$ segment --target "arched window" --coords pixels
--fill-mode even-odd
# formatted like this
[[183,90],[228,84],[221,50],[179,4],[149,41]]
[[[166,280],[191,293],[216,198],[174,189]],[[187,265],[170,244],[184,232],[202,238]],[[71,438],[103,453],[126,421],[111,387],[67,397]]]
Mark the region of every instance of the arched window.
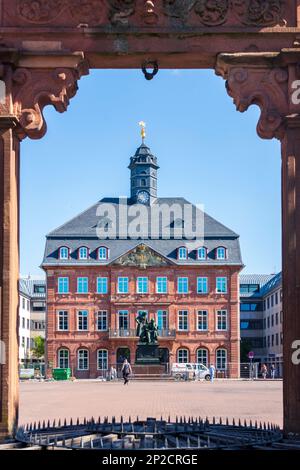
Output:
[[219,370],[226,370],[227,368],[227,353],[226,349],[221,348],[216,350],[216,369]]
[[58,350],[58,368],[69,368],[69,350],[64,348]]
[[98,250],[98,259],[101,260],[106,260],[108,257],[108,249],[105,247],[99,247]]
[[67,247],[60,247],[59,252],[59,259],[68,259],[69,257],[69,248]]
[[78,352],[77,356],[78,362],[78,370],[88,370],[89,368],[89,355],[88,350],[84,349],[79,349]]
[[222,260],[226,259],[226,249],[223,247],[218,247],[216,253],[216,257],[218,260]]
[[185,363],[189,362],[189,351],[187,349],[183,348],[179,349],[178,348],[177,355],[177,359],[178,363]]
[[97,369],[100,370],[107,370],[108,368],[108,351],[104,349],[101,349],[97,351]]
[[206,260],[207,256],[207,249],[204,247],[200,247],[199,249],[198,247],[197,256],[198,260]]
[[188,252],[186,247],[179,247],[178,249],[177,258],[180,260],[186,260],[187,258],[187,256]]
[[88,257],[88,248],[86,247],[80,247],[78,253],[78,258],[82,260],[83,259],[87,259]]
[[199,348],[197,351],[197,362],[204,365],[204,366],[208,367],[208,353],[207,349],[203,348]]
[[146,179],[144,178],[142,178],[140,182],[140,185],[144,187],[146,186]]

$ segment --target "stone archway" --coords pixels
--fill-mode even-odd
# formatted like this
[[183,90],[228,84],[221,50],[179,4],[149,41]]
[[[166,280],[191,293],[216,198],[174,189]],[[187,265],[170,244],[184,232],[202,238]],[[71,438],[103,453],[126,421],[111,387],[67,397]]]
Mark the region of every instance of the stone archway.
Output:
[[300,0],[276,0],[260,2],[249,0],[222,0],[215,6],[207,0],[184,2],[180,0],[117,0],[50,0],[3,0],[0,5],[1,44],[0,49],[0,304],[0,331],[1,349],[7,352],[1,357],[0,394],[1,398],[0,435],[12,433],[18,419],[17,322],[19,257],[18,252],[19,222],[19,166],[20,144],[25,137],[36,139],[42,138],[46,131],[43,108],[51,103],[60,113],[66,110],[70,99],[76,95],[78,80],[92,68],[141,68],[149,63],[160,68],[210,68],[226,80],[227,88],[239,111],[244,112],[251,104],[257,104],[262,111],[257,130],[261,138],[279,138],[282,144],[283,279],[284,337],[284,432],[300,433],[300,360],[297,351],[300,347],[300,99],[299,89],[300,35]]

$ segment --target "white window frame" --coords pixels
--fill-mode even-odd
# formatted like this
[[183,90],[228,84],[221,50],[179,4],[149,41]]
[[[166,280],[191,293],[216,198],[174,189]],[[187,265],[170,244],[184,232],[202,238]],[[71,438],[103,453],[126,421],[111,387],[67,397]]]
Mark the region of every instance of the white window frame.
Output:
[[[57,293],[60,294],[68,294],[69,292],[69,277],[58,277],[57,284]],[[60,288],[60,283],[62,283],[62,286],[63,288],[61,292]]]
[[187,248],[182,246],[178,248],[178,260],[187,260],[188,256],[188,252]]
[[[188,294],[189,292],[189,278],[185,276],[183,277],[178,277],[177,280],[177,293],[180,294]],[[186,287],[186,291],[181,291],[180,293],[180,285],[181,287],[185,286]]]
[[[216,255],[216,259],[219,260],[225,260],[226,258],[226,248],[224,247],[218,247],[217,250]],[[220,254],[219,254],[221,250],[224,255],[220,256]]]
[[[82,331],[89,331],[89,311],[85,309],[83,309],[77,311],[77,331],[81,332]],[[86,322],[87,328],[79,328],[79,321],[80,317],[82,320],[82,327],[84,323],[83,319],[86,318]],[[83,315],[84,312],[86,312],[86,315]]]
[[[78,257],[80,260],[84,260],[88,259],[89,254],[88,252],[88,248],[84,246],[82,246],[81,248],[80,246],[78,253]],[[85,255],[82,255],[82,250],[85,250]]]
[[[57,330],[60,331],[69,331],[69,312],[66,310],[58,310],[57,313]],[[66,319],[67,324],[67,328],[60,328],[60,324],[61,316],[63,317],[62,320],[63,325],[65,321]]]
[[[99,310],[98,312],[97,310],[96,325],[96,330],[99,331],[108,331],[108,314],[107,310]],[[100,315],[102,317],[101,322],[102,320],[102,323],[105,318],[106,328],[99,328],[99,319]]]
[[[199,347],[196,352],[196,359],[197,363],[203,364],[204,366],[208,367],[209,363],[209,354],[207,349],[203,347]],[[206,360],[205,361],[201,360],[199,360],[199,354],[200,350],[202,352],[205,352],[206,358]],[[203,355],[201,352],[202,359],[203,359]]]
[[[220,309],[216,310],[216,331],[228,331],[228,311],[225,309]],[[218,324],[219,322],[219,317],[222,325],[225,317],[226,328],[219,328]]]
[[161,294],[167,294],[168,292],[168,278],[165,276],[160,276],[156,277],[156,293]]
[[[200,260],[206,260],[207,258],[207,251],[206,247],[199,247],[197,251],[197,259]],[[205,256],[200,256],[199,254],[200,252],[205,254],[203,255]]]
[[[128,331],[130,326],[130,322],[129,311],[127,310],[119,310],[118,313],[118,330],[127,331]],[[127,318],[127,328],[121,328],[120,325],[120,317],[122,314],[123,318]]]
[[[208,294],[209,290],[208,283],[208,277],[203,276],[199,276],[198,278],[197,276],[197,294],[203,295]],[[200,284],[202,287],[202,292],[199,288]],[[206,289],[204,291],[204,287],[205,285]]]
[[[119,276],[117,280],[117,293],[120,294],[128,294],[129,292],[129,278],[125,276]],[[125,284],[126,286],[126,291],[124,288]],[[120,288],[121,285],[121,290]]]
[[[69,368],[70,366],[70,353],[68,349],[63,347],[57,351],[57,364],[58,368]],[[67,352],[67,363],[67,367],[64,363],[64,367],[61,367],[61,365],[60,360],[62,359],[64,362],[66,359],[66,358],[60,358],[60,353],[63,352]]]
[[[107,260],[108,258],[108,248],[104,246],[102,246],[98,248],[98,260]],[[104,253],[104,255],[102,254],[100,253]]]
[[[63,246],[59,248],[59,258],[60,260],[69,259],[69,248],[65,246]],[[62,254],[63,250],[66,250],[66,256],[64,255],[63,257]]]
[[[104,295],[108,294],[108,278],[106,277],[97,277],[97,294],[101,294]],[[98,288],[101,286],[102,290]]]
[[[98,349],[97,352],[97,370],[108,370],[108,350],[106,349]],[[100,353],[104,353],[106,354],[106,358],[104,360],[102,356],[102,360],[101,363],[102,365],[104,364],[107,366],[105,367],[99,367],[99,359]]]
[[[221,277],[216,277],[216,293],[219,294],[227,294],[228,292],[228,281],[226,276],[219,276]],[[217,287],[221,284],[222,289],[220,290],[219,291],[219,287]],[[225,288],[223,291],[223,287],[225,286]]]
[[[86,276],[82,277],[77,277],[77,294],[87,294],[89,291],[89,278]],[[86,290],[83,289],[83,287],[86,287]],[[80,289],[81,286],[81,291]]]
[[[216,354],[216,369],[219,370],[227,370],[227,350],[224,348],[218,348],[216,351],[215,356]],[[225,358],[224,357],[220,358],[218,358],[218,352],[222,352],[220,351],[225,352]],[[222,367],[218,367],[218,361],[222,360]],[[223,367],[223,363],[224,359],[225,359],[225,367]]]
[[[169,328],[169,317],[168,310],[162,309],[158,309],[156,313],[156,322],[159,330],[164,330]],[[164,323],[165,321],[166,326],[159,327],[159,319],[160,315],[162,318],[162,323]],[[160,314],[161,311],[161,316]]]
[[[149,290],[149,281],[148,277],[144,276],[138,276],[136,282],[136,290],[137,294],[148,294]],[[146,285],[146,290],[144,290],[144,288]],[[142,286],[142,290],[141,288]]]
[[[84,371],[90,370],[89,369],[89,351],[87,350],[88,349],[82,348],[77,351],[77,370]],[[85,359],[87,362],[87,367],[80,367],[80,362],[82,359],[85,363]],[[86,357],[82,358],[80,357],[80,353],[84,353],[82,352],[87,353]]]
[[[208,310],[198,310],[197,313],[197,331],[208,331]],[[203,317],[206,317],[206,328],[199,328],[199,317],[201,317],[202,318],[202,322],[203,324]]]
[[[177,357],[177,362],[180,363],[189,363],[189,350],[186,348],[179,348],[177,351],[176,355]],[[181,352],[185,352],[186,354],[186,360],[182,361],[181,359],[180,361],[180,354]]]
[[[178,310],[178,331],[185,332],[189,331],[189,311],[187,310]],[[182,322],[185,323],[184,319],[186,318],[186,322],[187,328],[180,328],[180,319],[182,319]],[[183,315],[184,312],[187,315]]]

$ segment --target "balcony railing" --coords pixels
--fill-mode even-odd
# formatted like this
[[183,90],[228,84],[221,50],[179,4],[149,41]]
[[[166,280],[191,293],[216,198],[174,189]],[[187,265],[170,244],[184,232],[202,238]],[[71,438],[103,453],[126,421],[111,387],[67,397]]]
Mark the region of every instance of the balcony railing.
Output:
[[[136,329],[110,329],[109,332],[109,337],[110,339],[115,338],[138,338],[136,334]],[[159,329],[158,332],[158,336],[159,338],[168,339],[175,339],[176,335],[176,330],[166,329]]]

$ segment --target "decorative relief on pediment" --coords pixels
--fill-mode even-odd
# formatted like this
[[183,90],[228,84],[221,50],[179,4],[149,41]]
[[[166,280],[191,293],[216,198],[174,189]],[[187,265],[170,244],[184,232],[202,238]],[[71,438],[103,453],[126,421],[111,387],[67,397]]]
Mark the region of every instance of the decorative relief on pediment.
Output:
[[147,246],[143,244],[139,245],[133,250],[117,259],[114,263],[115,264],[123,266],[128,266],[137,267],[145,269],[148,267],[159,266],[165,266],[169,264],[167,260],[163,257]]
[[282,23],[283,8],[285,4],[284,0],[163,0],[164,8],[164,14],[170,16],[184,20],[188,17],[189,13],[193,10],[198,16],[200,23],[205,26],[217,26],[226,23],[234,23],[234,17],[236,18],[236,22],[249,25],[258,26],[270,26]]
[[59,25],[63,21],[66,25],[76,20],[76,24],[124,26],[154,25],[158,24],[167,26],[169,22],[176,22],[189,26],[201,25],[208,27],[226,25],[245,25],[257,27],[281,25],[285,24],[284,15],[288,9],[287,0],[140,0],[140,3],[136,0],[17,0],[17,14],[28,22],[39,24],[53,23],[55,19]]

